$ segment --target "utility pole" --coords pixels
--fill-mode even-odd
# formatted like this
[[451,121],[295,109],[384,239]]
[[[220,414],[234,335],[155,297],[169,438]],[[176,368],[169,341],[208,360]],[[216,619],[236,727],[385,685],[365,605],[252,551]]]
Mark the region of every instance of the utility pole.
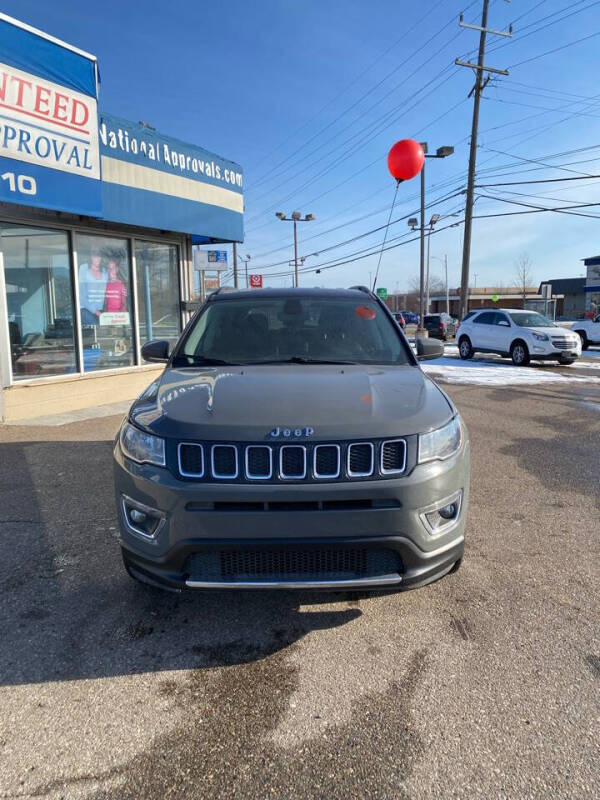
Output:
[[486,38],[487,33],[507,37],[512,37],[512,24],[507,32],[500,31],[487,28],[489,5],[489,0],[483,0],[483,5],[481,27],[464,23],[462,13],[459,22],[460,27],[467,28],[480,31],[480,38],[477,64],[454,59],[456,65],[474,69],[476,78],[475,84],[468,96],[474,95],[474,100],[467,185],[465,211],[463,252],[461,278],[460,315],[461,320],[468,311],[468,296],[471,240],[474,193],[480,101],[482,92],[490,80],[490,74],[483,78],[483,72],[508,76],[508,71],[484,66]]
[[293,223],[294,231],[294,261],[295,265],[294,276],[294,284],[297,289],[299,284],[298,263],[297,238],[297,221],[294,217]]
[[234,286],[237,290],[238,286],[238,276],[237,253],[237,243],[233,241],[233,272]]
[[446,298],[446,312],[449,316],[450,311],[449,300],[448,273],[447,255],[446,253],[444,257],[445,272],[445,276]]

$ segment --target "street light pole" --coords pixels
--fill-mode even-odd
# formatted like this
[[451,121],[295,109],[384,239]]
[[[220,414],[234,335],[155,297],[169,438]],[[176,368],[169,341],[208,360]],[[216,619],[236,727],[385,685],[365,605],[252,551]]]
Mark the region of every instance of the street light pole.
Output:
[[[420,219],[420,283],[419,306],[419,323],[416,330],[422,331],[424,324],[424,296],[425,244],[424,238],[425,236],[425,160],[424,160],[420,178],[421,178]],[[427,156],[427,143],[421,143],[425,154],[425,159]]]
[[449,297],[448,276],[447,253],[444,257],[445,271],[445,275],[446,297],[446,312],[449,316]]
[[[248,263],[251,258],[252,257],[248,254],[247,254],[245,259],[240,256],[239,257],[240,261],[245,264],[245,284],[247,290],[249,288],[248,269]],[[236,281],[235,286],[237,287],[237,283]]]
[[430,238],[434,226],[440,218],[440,214],[433,214],[429,223],[429,228],[427,240],[427,264],[426,287],[426,296],[425,313],[428,314],[430,309]]
[[[421,171],[421,193],[420,216],[420,286],[419,309],[419,324],[417,329],[417,333],[422,335],[424,321],[425,307],[424,287],[425,279],[425,160]],[[453,154],[454,150],[453,146],[444,146],[437,148],[436,153],[428,154],[428,144],[425,142],[420,142],[426,158],[444,158]]]
[[426,292],[425,313],[429,315],[430,303],[430,240],[432,227],[430,225],[427,238],[427,258],[426,281]]
[[297,242],[297,223],[313,221],[316,217],[312,214],[306,214],[303,219],[300,211],[293,211],[289,218],[282,212],[276,212],[276,217],[282,221],[289,221],[293,222],[294,230],[294,284],[297,288],[299,285],[298,255]]

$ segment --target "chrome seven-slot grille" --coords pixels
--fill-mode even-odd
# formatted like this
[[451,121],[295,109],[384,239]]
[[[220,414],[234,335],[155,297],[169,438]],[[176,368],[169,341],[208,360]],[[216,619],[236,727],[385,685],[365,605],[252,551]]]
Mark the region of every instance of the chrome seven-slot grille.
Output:
[[241,444],[180,442],[177,448],[177,472],[182,478],[208,481],[273,482],[314,481],[337,481],[398,476],[406,470],[407,456],[407,444],[404,438],[377,441],[306,444]]
[[575,349],[577,345],[577,339],[570,338],[563,336],[552,336],[551,339],[554,346],[558,349]]

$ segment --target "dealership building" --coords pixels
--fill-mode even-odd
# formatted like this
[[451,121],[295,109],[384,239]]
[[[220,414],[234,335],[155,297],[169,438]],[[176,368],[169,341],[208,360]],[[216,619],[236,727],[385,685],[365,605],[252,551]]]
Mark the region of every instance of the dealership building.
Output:
[[175,340],[185,324],[194,295],[192,247],[243,241],[243,183],[241,167],[197,146],[162,135],[148,125],[121,119],[98,109],[98,65],[95,57],[0,13],[0,421],[16,421],[131,399],[148,385],[160,367],[142,362],[140,347],[151,338]]

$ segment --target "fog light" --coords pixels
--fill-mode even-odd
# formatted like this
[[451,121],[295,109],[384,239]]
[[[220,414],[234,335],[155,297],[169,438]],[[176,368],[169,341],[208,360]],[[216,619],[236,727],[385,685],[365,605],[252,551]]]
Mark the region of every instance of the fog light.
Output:
[[127,529],[131,532],[145,539],[155,540],[165,521],[165,513],[157,509],[152,508],[132,499],[126,495],[122,495],[122,507],[124,519]]
[[458,521],[460,514],[462,502],[462,489],[449,497],[445,498],[430,506],[420,510],[420,517],[425,527],[430,534],[439,534],[445,532],[453,527]]
[[458,503],[453,503],[439,509],[438,513],[442,518],[446,520],[450,520],[455,519],[458,514],[459,507]]

